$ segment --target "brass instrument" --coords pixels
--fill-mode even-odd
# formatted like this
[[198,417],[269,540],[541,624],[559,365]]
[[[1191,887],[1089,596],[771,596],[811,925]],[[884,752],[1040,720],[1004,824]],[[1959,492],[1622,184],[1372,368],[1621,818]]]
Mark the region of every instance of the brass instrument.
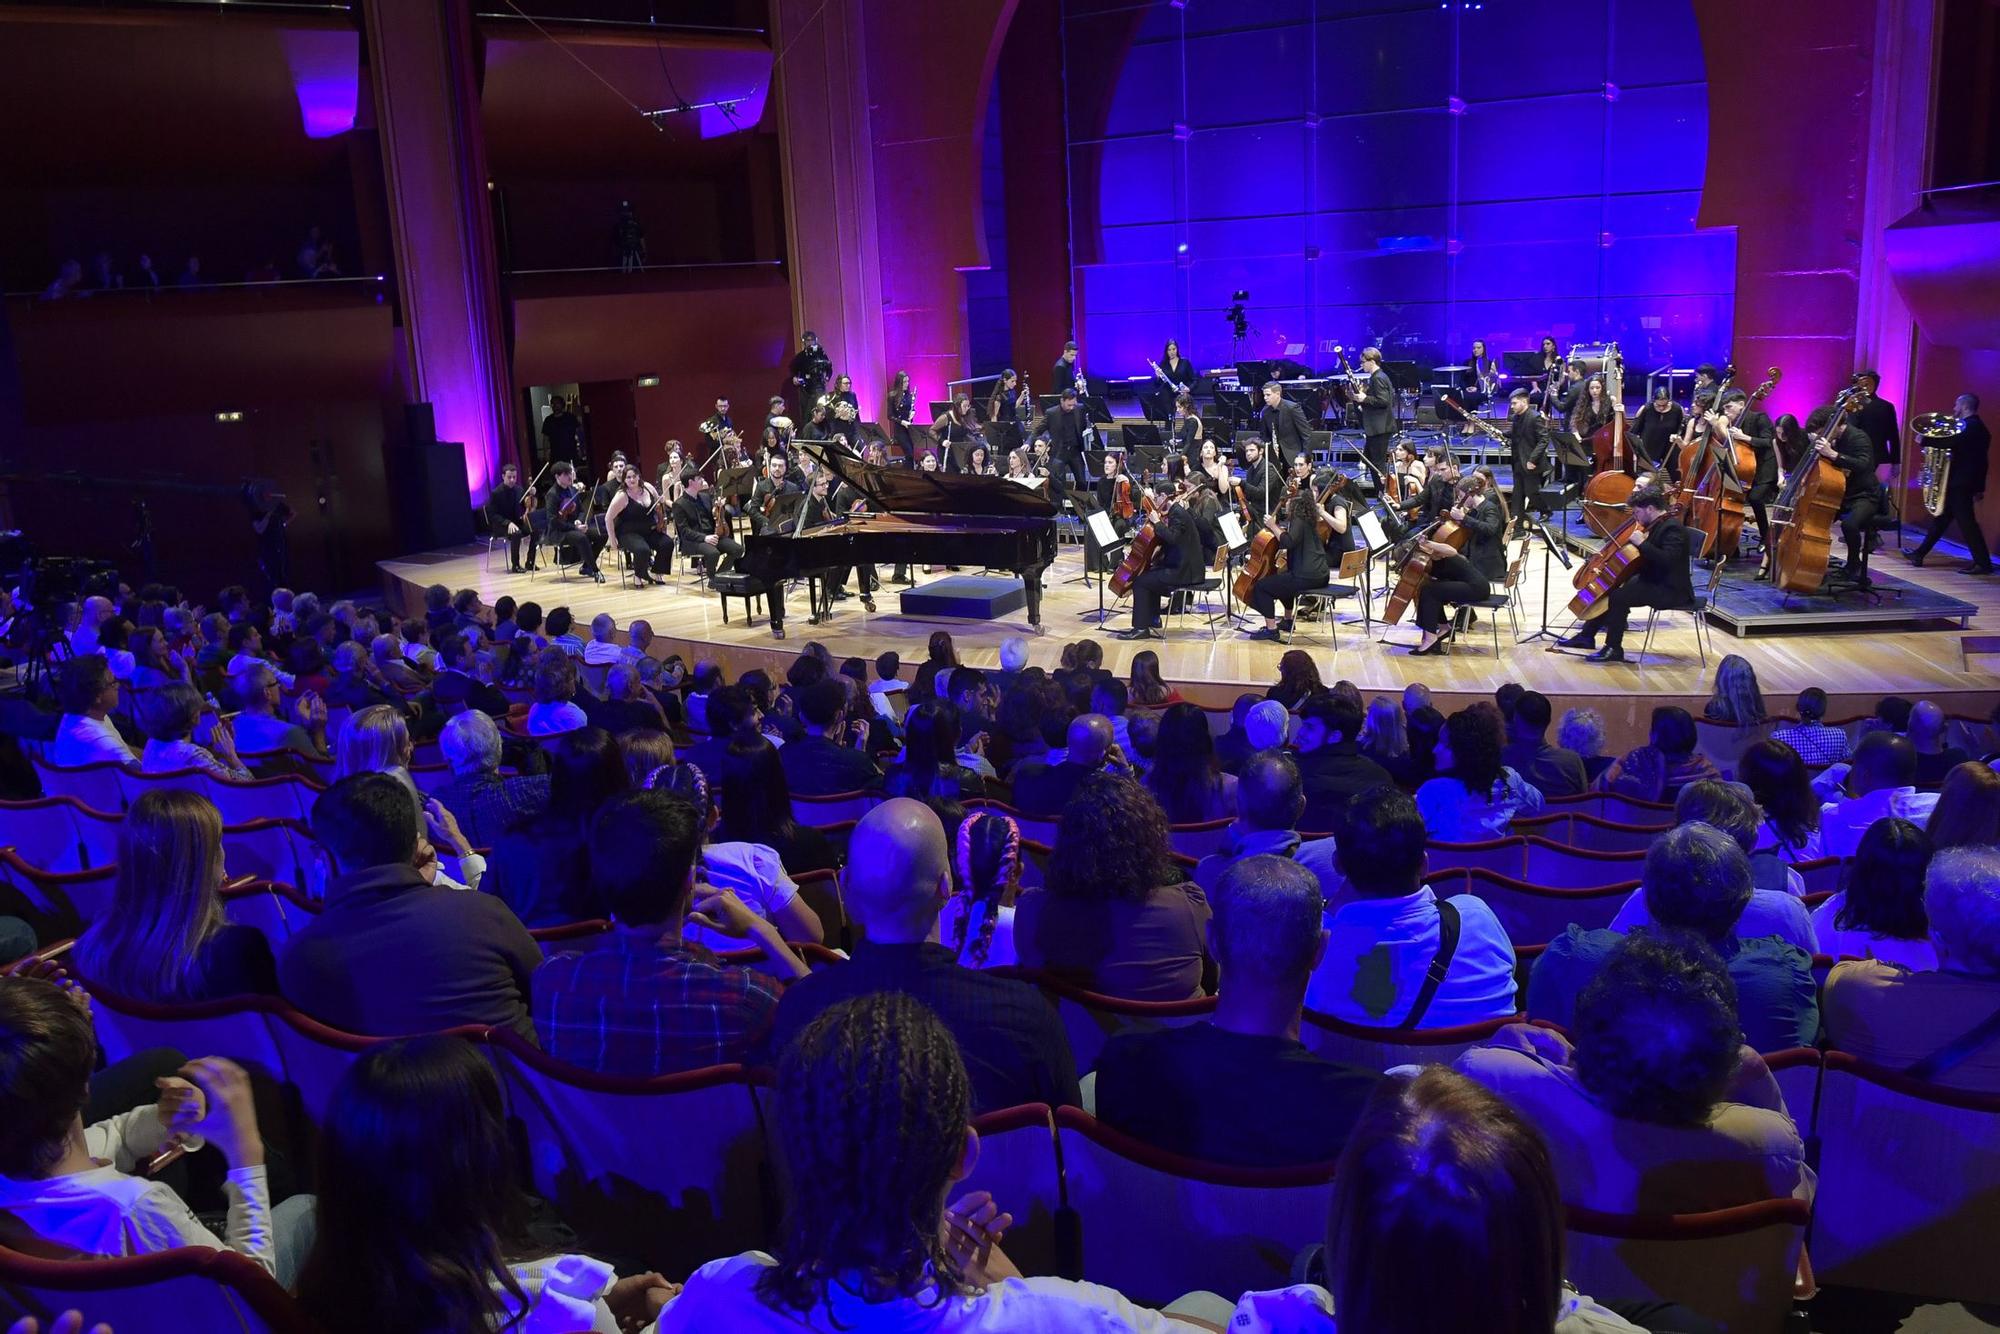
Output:
[[1965,420],[1947,413],[1927,413],[1914,418],[1910,424],[1911,432],[1923,439],[1920,487],[1924,509],[1934,517],[1942,515],[1945,505],[1945,495],[1950,475],[1950,449],[1944,442],[1961,435],[1965,428]]

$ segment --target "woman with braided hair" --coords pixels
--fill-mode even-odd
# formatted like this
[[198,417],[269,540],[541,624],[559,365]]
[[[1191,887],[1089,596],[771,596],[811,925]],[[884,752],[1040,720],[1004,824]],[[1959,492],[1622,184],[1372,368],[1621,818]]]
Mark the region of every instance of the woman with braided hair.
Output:
[[1019,890],[1021,874],[1021,843],[1018,825],[1011,817],[997,812],[976,810],[957,823],[953,867],[956,892],[940,913],[940,939],[956,951],[959,964],[972,968],[1007,966],[1018,962],[1013,939],[1014,914],[1013,901]]
[[1221,1327],[1137,1307],[1112,1288],[1051,1277],[1024,1277],[996,1244],[1013,1221],[985,1191],[952,1196],[977,1163],[980,1138],[970,1127],[971,1084],[951,1031],[922,1003],[899,993],[879,992],[844,1000],[813,1019],[787,1048],[778,1067],[775,1118],[785,1195],[784,1219],[773,1254],[752,1251],[701,1266],[660,1316],[656,1334],[921,1328],[929,1334],[1047,1334],[1076,1330],[1128,1330],[1143,1334]]

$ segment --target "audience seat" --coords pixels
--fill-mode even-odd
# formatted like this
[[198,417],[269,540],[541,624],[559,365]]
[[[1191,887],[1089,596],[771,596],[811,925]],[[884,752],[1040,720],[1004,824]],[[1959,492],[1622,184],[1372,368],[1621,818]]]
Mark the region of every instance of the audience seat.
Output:
[[707,1260],[770,1244],[776,1218],[770,1157],[757,1090],[770,1076],[736,1064],[649,1078],[602,1075],[568,1067],[505,1029],[488,1033],[507,1092],[510,1112],[528,1148],[531,1183],[581,1235],[581,1250],[621,1255],[678,1281]]
[[1240,1168],[1193,1160],[1141,1143],[1074,1107],[1061,1107],[1054,1113],[1068,1208],[1076,1215],[1083,1279],[1117,1288],[1137,1303],[1161,1306],[1196,1288],[1233,1296],[1247,1290],[1285,1287],[1295,1255],[1304,1247],[1325,1239],[1333,1162],[1284,1168]]
[[225,919],[232,924],[251,926],[263,933],[275,955],[291,937],[318,913],[318,904],[291,883],[256,881],[250,883],[226,887],[220,895]]
[[1220,851],[1226,839],[1227,831],[1234,822],[1234,817],[1224,817],[1216,820],[1170,826],[1170,837],[1173,850],[1183,855],[1198,859]]
[[284,1079],[284,1063],[267,1014],[284,1003],[273,998],[248,996],[178,1004],[155,1004],[120,996],[87,978],[83,979],[92,997],[97,1037],[107,1063],[115,1062],[151,1047],[170,1047],[190,1055],[224,1056],[281,1084]]
[[21,801],[0,801],[0,847],[11,847],[25,862],[48,871],[72,871],[86,869],[94,864],[75,813],[82,807],[73,797],[46,796]]
[[1622,886],[1629,890],[1637,887],[1646,855],[1643,851],[1599,852],[1570,847],[1537,837],[1525,839],[1523,879],[1534,885],[1554,889],[1586,890]]
[[1799,874],[1804,885],[1803,894],[1808,895],[1830,893],[1840,888],[1844,863],[1841,858],[1829,856],[1802,862],[1793,863],[1792,868]]
[[308,826],[297,819],[264,819],[223,827],[224,865],[231,878],[247,876],[260,880],[278,881],[310,891],[324,886],[326,864]]
[[1520,837],[1508,837],[1475,842],[1453,842],[1432,840],[1427,843],[1427,863],[1431,873],[1466,868],[1475,868],[1513,879],[1521,879],[1525,866],[1524,839]]
[[282,749],[238,752],[243,765],[255,774],[299,775],[321,788],[332,784],[335,764],[330,757],[324,760],[310,759],[294,751]]
[[1828,1051],[1816,1119],[1820,1180],[1811,1239],[1816,1274],[1829,1283],[1978,1303],[2000,1303],[2000,1270],[1991,1269],[1993,1240],[2000,1232],[2000,1095],[1967,1092],[1920,1082],[1839,1051]]
[[541,947],[545,958],[559,952],[575,949],[587,949],[595,939],[613,930],[613,924],[606,918],[582,920],[558,925],[530,929],[529,934]]
[[101,811],[120,812],[126,809],[126,801],[120,779],[124,767],[108,761],[76,766],[59,766],[47,761],[29,748],[29,754],[45,795],[74,797],[82,804]]
[[210,796],[209,779],[206,771],[193,767],[151,774],[143,774],[121,770],[117,776],[124,804],[116,809],[125,810],[145,792],[153,790],[177,790],[192,791],[204,796]]
[[1681,1305],[1730,1334],[1782,1334],[1793,1307],[1794,1285],[1810,1210],[1806,1202],[1785,1197],[1705,1213],[1674,1215],[1613,1215],[1567,1205],[1566,1276],[1578,1289],[1601,1302],[1664,1301]]
[[1522,836],[1535,835],[1566,843],[1570,841],[1569,834],[1572,815],[1565,811],[1544,812],[1539,814],[1519,816],[1509,822],[1507,836]]
[[1576,849],[1589,852],[1616,853],[1646,852],[1663,829],[1650,824],[1628,824],[1580,812],[1570,815],[1564,836],[1550,839]]
[[819,795],[792,794],[793,818],[801,824],[817,828],[857,820],[882,799],[879,792],[857,790],[849,792]]
[[850,949],[856,934],[846,917],[838,872],[830,868],[802,873],[792,878],[799,888],[800,896],[818,917],[822,925],[824,942],[836,948]]
[[1074,1215],[1064,1204],[1062,1171],[1057,1151],[1053,1111],[1047,1104],[1034,1103],[993,1111],[974,1119],[973,1126],[980,1136],[980,1155],[969,1178],[952,1187],[952,1196],[985,1189],[1015,1218],[1002,1244],[1007,1255],[1028,1276],[1075,1274],[1077,1241]]
[[1561,936],[1571,923],[1590,930],[1610,926],[1619,909],[1637,886],[1636,881],[1603,887],[1577,889],[1552,886],[1542,881],[1526,881],[1493,874],[1485,870],[1471,869],[1428,878],[1434,893],[1446,896],[1465,893],[1478,897],[1494,911],[1515,947],[1545,945]]
[[1486,1041],[1504,1025],[1526,1021],[1522,1014],[1461,1025],[1424,1029],[1374,1028],[1350,1024],[1307,1008],[1303,1016],[1300,1039],[1305,1046],[1326,1059],[1380,1072],[1404,1064],[1451,1064],[1465,1051]]
[[62,1311],[74,1308],[85,1312],[88,1329],[102,1321],[118,1332],[168,1328],[192,1331],[229,1331],[233,1334],[316,1334],[318,1328],[273,1277],[253,1261],[234,1252],[203,1247],[185,1247],[144,1255],[98,1259],[46,1259],[0,1246],[0,1288],[27,1312],[41,1317],[44,1331]]
[[321,790],[295,774],[241,782],[207,776],[207,793],[220,812],[225,825],[242,825],[258,819],[288,819],[309,822],[312,805]]
[[0,849],[0,911],[11,911],[7,900],[14,900],[14,906],[25,908],[25,915],[45,938],[79,934],[84,927],[108,910],[114,890],[116,867],[102,867],[70,872],[50,872],[31,865],[10,848]]
[[457,775],[447,764],[441,762],[433,765],[410,765],[409,772],[412,780],[417,789],[427,797],[432,796],[450,784]]
[[1763,1054],[1763,1058],[1770,1069],[1783,1095],[1786,1107],[1803,1137],[1809,1137],[1813,1132],[1823,1066],[1822,1054],[1817,1048],[1797,1047]]
[[1190,1025],[1212,1015],[1216,1007],[1216,997],[1206,996],[1174,1001],[1140,1001],[1123,999],[1093,992],[1037,971],[1008,967],[988,970],[999,974],[1018,977],[1038,987],[1056,1008],[1067,1035],[1079,1076],[1092,1070],[1106,1042],[1120,1033]]
[[1694,718],[1697,752],[1707,757],[1726,779],[1733,777],[1734,767],[1751,745],[1768,737],[1775,726],[1774,719],[1753,724],[1732,724],[1716,722],[1696,714]]
[[1593,791],[1571,796],[1547,797],[1544,809],[1592,815],[1605,820],[1628,825],[1665,829],[1675,824],[1672,804],[1650,802],[1606,792]]

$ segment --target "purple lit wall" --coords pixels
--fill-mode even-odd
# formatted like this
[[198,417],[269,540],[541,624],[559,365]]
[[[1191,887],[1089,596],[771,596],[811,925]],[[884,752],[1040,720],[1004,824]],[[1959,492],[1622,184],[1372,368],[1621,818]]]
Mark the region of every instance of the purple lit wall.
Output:
[[1733,312],[1735,232],[1695,229],[1708,141],[1706,72],[1689,0],[1427,0],[1267,0],[1253,7],[1216,0],[1065,0],[1063,25],[1069,132],[1074,296],[1085,365],[1108,375],[1131,373],[1175,334],[1200,368],[1225,365],[1237,354],[1225,315],[1233,290],[1248,290],[1251,333],[1239,355],[1331,365],[1333,346],[1379,342],[1393,359],[1460,361],[1471,338],[1484,337],[1495,352],[1534,348],[1543,332],[1569,342],[1617,338],[1633,375],[1669,363],[1685,366],[1726,354]]
[[305,135],[313,139],[331,138],[352,129],[356,123],[360,88],[360,39],[358,31],[295,29],[280,34],[287,66],[290,71]]

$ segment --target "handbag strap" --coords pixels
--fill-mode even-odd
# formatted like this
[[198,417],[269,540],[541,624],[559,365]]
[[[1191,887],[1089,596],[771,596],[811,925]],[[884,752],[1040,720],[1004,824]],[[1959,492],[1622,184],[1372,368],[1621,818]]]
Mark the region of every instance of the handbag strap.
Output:
[[1440,943],[1426,973],[1422,986],[1401,1026],[1405,1030],[1419,1027],[1447,974],[1458,945],[1461,932],[1461,914],[1448,899],[1438,899],[1436,905],[1439,911]]
[[1907,1077],[1924,1082],[1934,1082],[1942,1075],[1953,1069],[2000,1037],[2000,1009],[1996,1011],[1974,1027],[1943,1047],[1911,1065],[1903,1072]]

